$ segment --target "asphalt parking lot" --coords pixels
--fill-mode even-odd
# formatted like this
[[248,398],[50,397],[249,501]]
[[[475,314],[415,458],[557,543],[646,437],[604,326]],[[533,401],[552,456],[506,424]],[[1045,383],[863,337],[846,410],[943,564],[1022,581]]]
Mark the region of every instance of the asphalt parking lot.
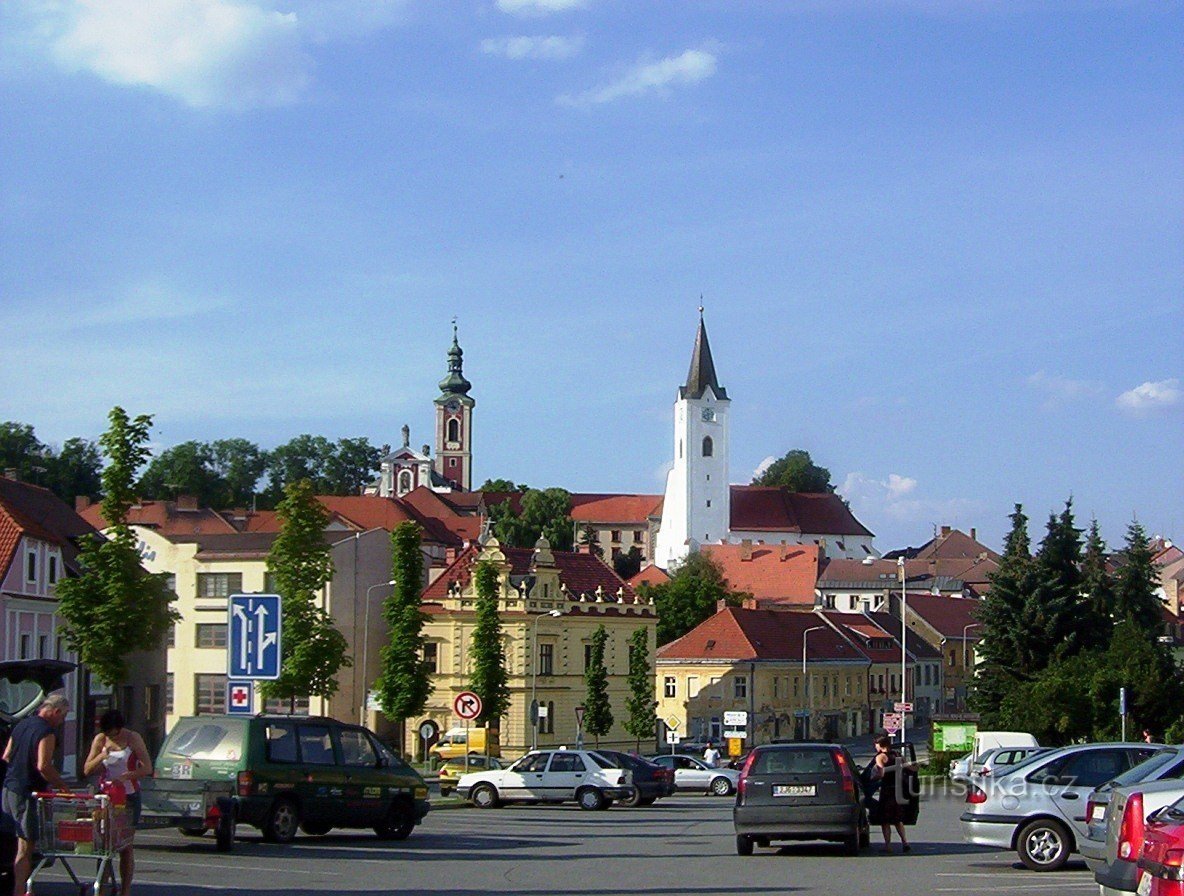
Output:
[[[1021,868],[1015,855],[962,845],[958,820],[963,802],[943,795],[925,801],[911,854],[881,855],[879,831],[874,832],[873,847],[850,859],[828,844],[802,844],[743,858],[735,855],[730,816],[731,798],[676,796],[649,808],[584,812],[574,806],[525,806],[486,811],[465,808],[434,811],[405,843],[382,843],[363,832],[335,832],[323,837],[300,836],[291,847],[264,844],[253,829],[243,828],[233,854],[216,854],[211,839],[189,840],[171,831],[139,834],[137,896],[214,892],[256,896],[279,893],[424,894],[458,896],[485,894],[546,894],[688,896],[759,896],[778,894],[1047,894],[1071,896],[1097,893],[1091,877],[1081,862],[1073,862],[1062,872],[1039,875]],[[34,892],[55,896],[77,893],[71,885],[55,883]],[[59,868],[46,880],[63,881]]]

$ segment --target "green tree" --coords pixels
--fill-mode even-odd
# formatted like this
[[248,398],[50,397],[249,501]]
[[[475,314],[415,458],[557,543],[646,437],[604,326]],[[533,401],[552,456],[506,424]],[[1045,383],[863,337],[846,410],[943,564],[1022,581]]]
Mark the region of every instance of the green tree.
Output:
[[600,544],[594,527],[590,524],[586,524],[583,528],[580,535],[580,543],[588,546],[589,553],[599,558],[603,558],[604,551]]
[[261,693],[265,698],[294,700],[303,696],[331,697],[337,690],[336,676],[341,669],[352,665],[348,643],[334,625],[328,612],[318,604],[318,593],[333,578],[334,570],[330,548],[323,537],[330,515],[317,500],[311,483],[307,480],[298,480],[285,487],[285,495],[276,510],[282,527],[267,557],[267,566],[282,601],[282,641],[281,674],[277,680],[262,682]]
[[36,437],[34,428],[30,425],[12,421],[0,422],[0,472],[13,469],[21,481],[36,483],[42,483],[46,468],[47,447]]
[[624,723],[625,730],[635,738],[638,752],[643,739],[652,739],[655,734],[656,723],[654,691],[654,672],[649,657],[648,630],[641,626],[632,633],[629,644],[628,698],[626,704],[627,717]]
[[499,720],[509,708],[510,697],[499,609],[499,576],[497,567],[488,561],[480,561],[474,567],[474,584],[476,592],[476,618],[470,644],[470,657],[472,661],[472,670],[470,674],[470,687],[482,700],[482,713],[478,721],[487,726]]
[[134,484],[136,472],[148,457],[147,444],[151,427],[151,417],[143,414],[131,420],[122,407],[114,407],[109,415],[109,427],[99,441],[108,461],[102,475],[103,492],[102,513],[108,525],[105,537],[96,536],[83,540],[79,556],[81,576],[59,580],[56,589],[66,642],[95,677],[113,687],[127,678],[126,657],[133,652],[161,646],[170,627],[180,618],[169,604],[176,597],[167,585],[167,576],[147,574],[141,566],[136,537],[126,520],[128,513],[136,498]]
[[214,457],[210,446],[203,442],[191,440],[166,449],[150,462],[140,479],[137,488],[141,497],[160,500],[174,498],[181,494],[194,496],[203,507],[215,506],[219,497],[224,491],[224,484],[213,471]]
[[476,490],[480,492],[507,493],[524,492],[530,487],[523,484],[515,484],[510,480],[502,478],[488,479]]
[[807,450],[795,449],[775,461],[753,479],[752,485],[761,486],[780,486],[795,492],[822,493],[833,493],[835,489],[831,482],[831,475],[829,470],[815,464]]
[[598,748],[600,737],[609,733],[614,721],[608,694],[608,675],[605,663],[605,650],[609,635],[605,627],[602,623],[594,632],[591,641],[591,651],[590,660],[584,674],[586,690],[583,726],[586,731],[593,736]]
[[267,469],[268,455],[254,443],[242,438],[231,438],[213,441],[210,446],[213,458],[212,470],[221,482],[223,490],[214,506],[219,509],[251,506],[257,491],[259,481]]
[[1034,559],[1031,590],[1026,596],[1024,611],[1025,624],[1021,633],[1023,640],[1024,672],[1031,673],[1039,670],[1054,658],[1072,655],[1088,645],[1088,638],[1096,629],[1095,621],[1084,618],[1086,608],[1083,601],[1081,563],[1081,531],[1076,527],[1070,498],[1059,516],[1050,514],[1046,535]]
[[643,597],[652,598],[658,617],[657,637],[659,644],[666,644],[684,635],[716,612],[720,600],[736,607],[742,603],[745,594],[731,591],[720,567],[703,553],[693,553],[674,569],[670,580],[657,585],[642,584],[639,589]]
[[1158,575],[1152,561],[1153,555],[1149,541],[1143,528],[1136,520],[1128,526],[1126,545],[1123,552],[1123,562],[1115,574],[1114,589],[1115,617],[1120,620],[1127,619],[1144,631],[1149,638],[1157,638],[1163,631],[1162,604],[1157,597]]
[[267,503],[274,506],[282,499],[286,485],[304,479],[311,483],[314,494],[330,494],[329,466],[334,453],[334,445],[326,437],[302,434],[271,450],[268,454],[267,474],[269,483],[263,494]]
[[626,580],[632,578],[640,571],[642,562],[642,553],[636,544],[630,547],[628,551],[620,552],[613,560],[613,569],[619,577]]
[[392,580],[395,584],[383,606],[383,614],[389,629],[389,639],[381,652],[382,668],[376,684],[380,706],[388,718],[400,724],[423,710],[433,688],[430,671],[423,659],[423,626],[427,619],[420,606],[423,564],[421,549],[421,529],[416,522],[406,521],[397,525],[391,534],[392,552]]
[[338,440],[326,466],[329,493],[336,495],[356,495],[361,494],[363,487],[371,483],[379,474],[382,452],[378,447],[371,445],[368,439],[364,437],[344,438]]
[[489,515],[494,533],[500,543],[513,547],[528,548],[533,547],[540,537],[546,537],[553,550],[564,551],[572,550],[574,539],[574,526],[570,516],[571,504],[570,493],[557,487],[539,490],[529,489],[524,492],[520,500],[521,511],[516,511],[508,500],[489,508]]
[[1109,645],[1113,623],[1115,603],[1114,584],[1107,565],[1107,547],[1100,534],[1098,523],[1095,518],[1091,523],[1087,537],[1082,562],[1082,588],[1088,625],[1093,624],[1092,634],[1086,629],[1089,646],[1103,648]]
[[47,486],[66,503],[73,504],[76,497],[96,497],[100,494],[102,458],[99,446],[95,442],[81,438],[70,438],[64,442],[60,451],[48,461]]

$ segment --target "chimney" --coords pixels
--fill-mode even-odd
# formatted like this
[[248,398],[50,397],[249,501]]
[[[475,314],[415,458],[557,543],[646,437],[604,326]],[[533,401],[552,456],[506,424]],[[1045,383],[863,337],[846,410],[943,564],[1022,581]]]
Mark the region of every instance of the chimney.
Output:
[[951,531],[951,527],[947,525],[943,525],[941,528],[941,535],[943,538],[949,536]]
[[741,540],[741,545],[740,558],[742,562],[751,562],[753,555],[753,544],[751,539],[745,538]]
[[977,528],[973,527],[970,530],[970,538],[973,540],[977,540],[976,535],[976,529]]
[[199,507],[197,496],[193,495],[183,494],[177,496],[176,503],[176,509],[179,511],[197,511]]
[[817,541],[818,547],[818,555],[820,560],[825,559],[826,555],[827,540],[825,538],[821,538]]
[[79,513],[91,506],[92,502],[91,497],[79,495],[75,497],[75,511]]
[[445,562],[448,566],[454,563],[458,555],[458,551],[456,547],[445,547]]
[[576,545],[576,553],[588,555],[592,553],[592,544],[589,542],[581,542]]

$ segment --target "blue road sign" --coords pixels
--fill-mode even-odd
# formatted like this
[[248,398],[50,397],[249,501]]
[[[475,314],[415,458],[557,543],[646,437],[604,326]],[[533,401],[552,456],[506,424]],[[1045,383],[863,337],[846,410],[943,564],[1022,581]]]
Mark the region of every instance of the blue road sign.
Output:
[[252,711],[254,684],[253,680],[244,680],[238,681],[230,680],[227,687],[227,714],[234,714],[251,715]]
[[237,594],[229,597],[228,634],[228,679],[278,679],[280,672],[281,640],[281,599],[279,595]]

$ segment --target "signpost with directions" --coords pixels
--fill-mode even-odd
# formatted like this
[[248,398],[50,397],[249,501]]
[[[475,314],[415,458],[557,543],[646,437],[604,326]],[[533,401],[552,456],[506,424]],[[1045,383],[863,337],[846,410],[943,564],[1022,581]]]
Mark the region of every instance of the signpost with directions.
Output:
[[272,680],[280,678],[281,656],[281,597],[273,594],[237,594],[229,596],[228,609],[227,673],[229,679],[254,680]]

